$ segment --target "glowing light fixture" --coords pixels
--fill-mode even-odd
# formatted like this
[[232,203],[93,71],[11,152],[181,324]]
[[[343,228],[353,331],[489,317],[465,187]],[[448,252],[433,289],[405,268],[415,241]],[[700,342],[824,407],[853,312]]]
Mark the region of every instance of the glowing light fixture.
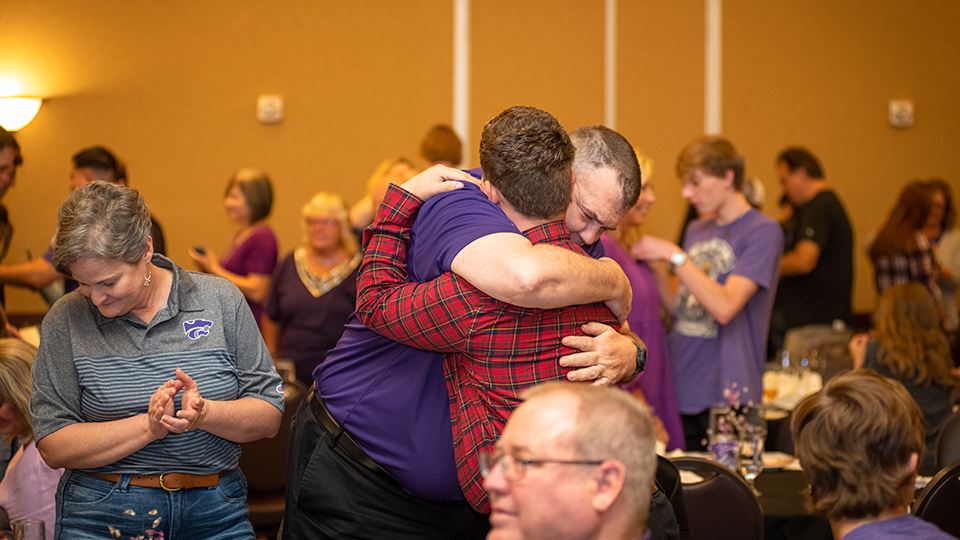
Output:
[[23,91],[19,81],[11,77],[0,77],[0,126],[9,131],[17,131],[31,122],[38,112],[42,102],[41,98],[18,95]]
[[16,131],[22,128],[31,122],[39,111],[42,100],[39,98],[33,97],[13,96],[15,97],[0,97],[0,125],[8,131]]

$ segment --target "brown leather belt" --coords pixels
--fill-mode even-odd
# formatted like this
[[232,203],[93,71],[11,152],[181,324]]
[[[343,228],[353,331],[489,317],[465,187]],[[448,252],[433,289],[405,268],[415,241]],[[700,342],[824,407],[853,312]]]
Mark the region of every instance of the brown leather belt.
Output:
[[340,425],[327,408],[321,396],[318,395],[314,385],[307,398],[314,416],[325,431],[338,446],[351,458],[359,464],[368,469],[382,475],[389,476],[385,471],[362,450],[349,433]]
[[[223,471],[217,474],[197,475],[182,473],[168,473],[156,475],[131,475],[130,485],[142,487],[161,488],[167,491],[177,491],[181,489],[189,489],[203,487],[212,487],[218,485],[219,478],[232,471]],[[119,482],[122,475],[118,474],[105,474],[85,473],[92,476],[115,483]]]

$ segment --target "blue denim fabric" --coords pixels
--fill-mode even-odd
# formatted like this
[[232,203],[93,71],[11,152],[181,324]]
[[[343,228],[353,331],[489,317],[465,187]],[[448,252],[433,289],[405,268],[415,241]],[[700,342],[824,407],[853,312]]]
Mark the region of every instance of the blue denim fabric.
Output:
[[208,539],[213,540],[255,539],[254,529],[248,520],[248,508],[246,503],[247,485],[242,473],[238,469],[221,477],[218,486],[168,492],[162,489],[133,486],[129,485],[130,475],[122,475],[119,482],[115,483],[68,469],[61,478],[57,494],[57,519],[54,539],[59,540],[102,540],[108,538],[151,538],[149,531],[155,531],[154,539],[162,532],[164,540]]

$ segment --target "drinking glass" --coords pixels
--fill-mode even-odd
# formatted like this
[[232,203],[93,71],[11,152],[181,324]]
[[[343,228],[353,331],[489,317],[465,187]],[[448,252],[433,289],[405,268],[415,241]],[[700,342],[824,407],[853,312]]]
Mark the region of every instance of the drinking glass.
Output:
[[754,485],[755,478],[763,471],[763,459],[764,443],[767,432],[766,413],[763,406],[750,405],[742,408],[738,421],[739,449],[737,463],[739,472],[744,477],[754,494],[758,496],[761,494]]
[[738,460],[739,472],[744,478],[755,496],[760,496],[762,493],[755,487],[754,483],[757,476],[762,472],[763,468],[764,434],[755,433],[740,438],[739,445],[739,455]]
[[14,540],[45,540],[45,525],[44,521],[36,519],[20,519],[12,522],[13,536]]

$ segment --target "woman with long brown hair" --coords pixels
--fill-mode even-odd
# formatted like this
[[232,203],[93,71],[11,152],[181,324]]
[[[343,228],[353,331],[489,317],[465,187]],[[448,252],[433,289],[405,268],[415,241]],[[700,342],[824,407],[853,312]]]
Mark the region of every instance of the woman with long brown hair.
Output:
[[933,301],[942,324],[944,320],[944,310],[940,289],[938,284],[939,266],[936,261],[934,249],[923,231],[931,210],[930,190],[919,181],[914,181],[907,185],[902,192],[896,205],[868,251],[874,266],[875,282],[878,294],[883,294],[889,287],[909,283],[918,283],[926,287]]
[[942,424],[952,412],[951,392],[956,381],[951,372],[952,364],[947,337],[940,327],[938,314],[926,289],[918,282],[890,287],[881,296],[874,317],[876,332],[873,338],[861,333],[851,340],[850,348],[855,368],[870,368],[885,376],[902,382],[923,412],[927,451],[924,460],[932,464],[934,446]]

